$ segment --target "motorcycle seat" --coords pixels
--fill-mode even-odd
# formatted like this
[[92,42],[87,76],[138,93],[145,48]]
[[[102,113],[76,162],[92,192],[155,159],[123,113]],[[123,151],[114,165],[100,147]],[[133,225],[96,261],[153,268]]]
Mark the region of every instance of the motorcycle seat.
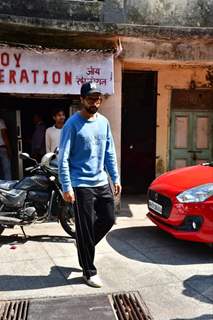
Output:
[[8,180],[10,181],[6,180],[0,180],[0,189],[7,190],[11,190],[18,181],[19,180]]

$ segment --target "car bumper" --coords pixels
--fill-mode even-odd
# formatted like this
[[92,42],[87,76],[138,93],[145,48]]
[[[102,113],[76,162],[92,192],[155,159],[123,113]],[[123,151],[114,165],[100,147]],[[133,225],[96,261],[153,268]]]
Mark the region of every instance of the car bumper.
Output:
[[175,218],[175,224],[172,218],[172,212],[169,219],[165,219],[160,217],[153,212],[149,212],[147,215],[150,220],[154,223],[161,229],[169,233],[176,238],[185,240],[198,242],[213,243],[213,211],[212,214],[212,219],[209,219],[204,216],[200,215],[185,215],[180,218],[177,224],[177,220]]

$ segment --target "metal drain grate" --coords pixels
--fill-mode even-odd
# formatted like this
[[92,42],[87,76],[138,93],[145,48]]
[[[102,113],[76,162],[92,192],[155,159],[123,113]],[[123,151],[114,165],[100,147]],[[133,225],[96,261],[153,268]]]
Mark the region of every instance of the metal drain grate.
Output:
[[0,304],[0,320],[27,320],[28,314],[29,304],[29,300],[22,300],[18,301],[8,301],[1,304],[1,301]]
[[139,293],[135,292],[131,293],[124,293],[112,294],[109,298],[118,320],[153,320],[153,319],[150,314],[147,307],[144,302],[143,302]]

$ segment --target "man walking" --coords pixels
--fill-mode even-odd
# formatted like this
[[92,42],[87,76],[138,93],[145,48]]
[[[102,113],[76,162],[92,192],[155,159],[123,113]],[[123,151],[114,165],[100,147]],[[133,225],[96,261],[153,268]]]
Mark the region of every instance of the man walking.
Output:
[[104,237],[114,224],[115,217],[114,208],[114,197],[108,181],[107,172],[108,172],[114,185],[114,194],[117,195],[121,192],[121,188],[118,171],[114,144],[108,120],[103,116],[97,112],[101,104],[102,100],[101,92],[94,83],[84,83],[81,88],[81,100],[82,108],[80,112],[76,112],[66,123],[62,131],[59,152],[59,174],[62,185],[64,199],[68,202],[74,203],[75,211],[76,234],[79,262],[83,270],[83,277],[87,284],[94,287],[101,287],[102,283],[98,275],[94,264],[95,250],[95,245]]
[[54,109],[53,113],[53,118],[55,122],[55,124],[47,129],[45,135],[46,149],[46,153],[50,152],[54,152],[55,150],[59,145],[60,141],[60,137],[62,129],[64,125],[65,119],[65,115],[64,110],[63,110],[59,108],[58,109]]

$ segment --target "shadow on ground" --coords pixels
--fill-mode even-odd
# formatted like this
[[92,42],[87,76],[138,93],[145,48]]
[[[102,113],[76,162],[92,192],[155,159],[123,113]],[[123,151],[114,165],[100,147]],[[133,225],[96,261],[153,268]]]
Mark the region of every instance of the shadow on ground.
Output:
[[211,320],[213,319],[213,315],[211,314],[204,314],[206,315],[202,315],[194,318],[180,318],[170,319],[173,320]]
[[[140,227],[133,227],[117,229],[114,230],[109,233],[106,238],[110,246],[119,253],[130,259],[146,262],[165,265],[180,265],[203,264],[213,263],[213,259],[212,248],[210,248],[204,244],[178,240],[154,226],[144,226]],[[138,254],[135,254],[137,250]]]
[[[0,291],[16,291],[25,290],[42,289],[61,286],[76,284],[80,284],[84,282],[82,277],[76,277],[72,279],[68,279],[74,271],[76,273],[83,271],[80,269],[71,267],[67,268],[62,266],[52,266],[48,275],[42,275],[44,276],[36,275],[19,275],[15,274],[13,275],[9,274],[5,274],[0,276]],[[13,235],[0,236],[0,247],[7,245],[15,246],[23,245],[29,241],[42,242],[49,243],[47,242],[56,243],[72,243],[76,240],[68,236],[46,235],[40,235],[24,237],[19,234],[11,234]],[[42,264],[42,259],[40,263]]]
[[[183,294],[189,297],[191,297],[195,298],[195,296],[192,291],[191,288],[199,288],[199,290],[204,294],[200,295],[198,295],[197,294],[196,299],[202,302],[208,303],[212,304],[212,320],[213,318],[213,275],[195,275],[185,280],[183,283],[185,289],[183,290]],[[205,293],[210,293],[210,295],[209,295],[212,300],[207,300],[205,296],[204,297]]]
[[29,241],[42,242],[61,243],[73,243],[75,240],[69,236],[65,236],[47,235],[41,235],[31,236],[27,236],[27,238],[18,234],[11,234],[13,235],[9,235],[3,236],[5,235],[0,236],[0,247],[2,247],[4,245],[19,245],[24,244]]
[[[133,227],[117,229],[110,232],[107,236],[107,240],[111,247],[120,254],[130,259],[139,261],[145,263],[150,263],[160,265],[173,266],[185,266],[207,264],[212,265],[213,259],[212,248],[211,248],[204,244],[178,240],[154,226],[143,226],[141,227]],[[192,270],[192,276],[184,281],[183,282],[184,289],[182,293],[184,295],[198,300],[204,303],[213,304],[213,283],[213,275],[194,275]],[[213,320],[213,315],[206,314],[199,317],[188,320]],[[172,319],[175,320],[186,320],[188,319]]]
[[77,268],[73,268],[71,267],[67,268],[62,266],[54,266],[50,268],[50,274],[43,276],[34,276],[12,275],[6,275],[0,276],[0,291],[11,291],[28,290],[41,289],[74,284],[79,284],[83,282],[82,276],[71,280],[67,278],[74,272],[82,272],[82,270]]

